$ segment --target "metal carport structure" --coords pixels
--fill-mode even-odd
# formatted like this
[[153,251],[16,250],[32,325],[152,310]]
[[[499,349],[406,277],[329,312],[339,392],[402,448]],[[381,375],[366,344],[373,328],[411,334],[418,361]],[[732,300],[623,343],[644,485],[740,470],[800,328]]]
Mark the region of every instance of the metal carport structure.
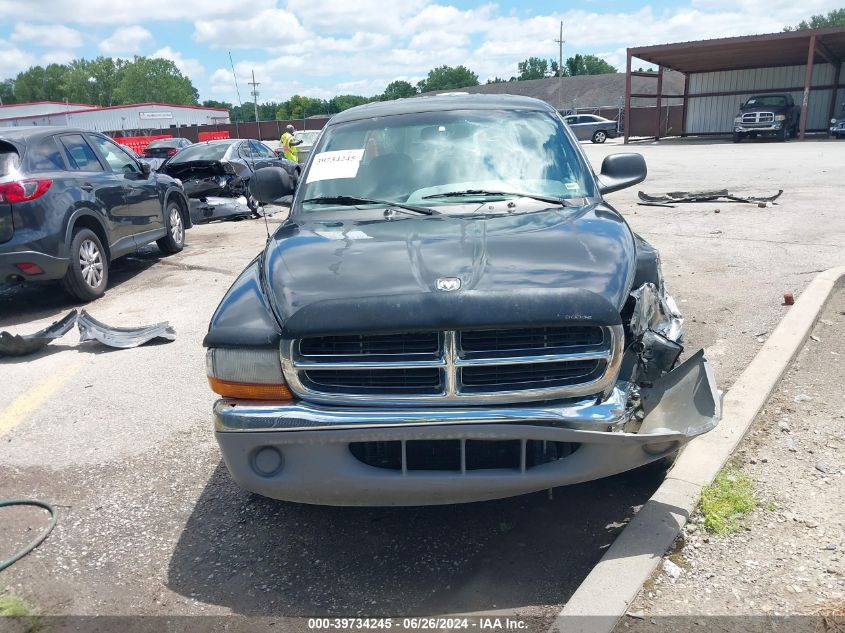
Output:
[[[685,74],[682,134],[723,134],[726,115],[733,121],[737,97],[749,96],[753,93],[792,93],[796,102],[801,104],[801,112],[799,138],[804,139],[807,130],[822,129],[818,124],[823,117],[825,123],[832,117],[845,89],[842,79],[845,56],[845,27],[827,28],[627,48],[625,103],[625,121],[629,118],[632,98],[652,97],[657,102],[653,139],[661,138],[659,113],[662,100],[670,96],[662,94],[663,69],[671,69]],[[657,80],[656,94],[631,93],[631,76],[651,77]],[[631,70],[633,57],[658,66],[657,73]],[[630,136],[626,125],[624,139],[627,144]]]

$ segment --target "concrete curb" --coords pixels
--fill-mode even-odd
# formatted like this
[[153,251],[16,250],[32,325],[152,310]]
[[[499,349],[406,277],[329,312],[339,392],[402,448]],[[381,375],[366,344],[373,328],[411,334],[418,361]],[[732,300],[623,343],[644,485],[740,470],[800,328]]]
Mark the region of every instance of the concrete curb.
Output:
[[711,483],[741,441],[793,359],[802,348],[833,290],[845,280],[845,267],[836,267],[818,274],[804,291],[724,398],[722,422],[713,431],[692,441],[682,453],[663,483],[622,532],[572,596],[549,629],[550,633],[610,633],[671,546],[697,504],[702,488]]

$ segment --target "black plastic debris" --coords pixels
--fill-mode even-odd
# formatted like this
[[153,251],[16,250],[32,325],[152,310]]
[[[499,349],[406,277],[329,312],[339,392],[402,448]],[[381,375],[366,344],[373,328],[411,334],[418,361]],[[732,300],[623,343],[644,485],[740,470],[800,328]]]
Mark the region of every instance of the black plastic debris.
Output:
[[157,339],[172,341],[177,337],[175,331],[166,321],[152,325],[132,328],[118,327],[111,327],[92,317],[83,309],[77,320],[77,324],[80,332],[80,342],[95,340],[107,346],[121,349],[132,348]]
[[718,190],[691,192],[669,192],[665,194],[654,195],[639,191],[638,195],[641,206],[657,206],[674,208],[674,204],[683,203],[711,202],[724,199],[730,201],[754,204],[763,207],[772,205],[784,191],[780,190],[773,196],[743,196],[731,194],[728,190]]
[[31,335],[13,335],[6,331],[0,332],[0,356],[22,356],[32,354],[43,349],[54,340],[62,336],[72,329],[77,320],[77,311],[73,310],[62,319]]

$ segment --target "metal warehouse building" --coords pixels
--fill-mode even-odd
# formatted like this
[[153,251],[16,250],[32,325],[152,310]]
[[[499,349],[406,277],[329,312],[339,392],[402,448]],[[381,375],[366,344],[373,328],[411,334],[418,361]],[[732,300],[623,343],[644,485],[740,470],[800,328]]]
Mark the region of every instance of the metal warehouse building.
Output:
[[[829,28],[629,48],[627,52],[625,109],[630,112],[632,98],[650,96],[632,91],[632,77],[648,76],[648,73],[632,71],[632,59],[636,58],[658,66],[656,96],[650,95],[658,104],[669,96],[662,93],[663,69],[671,69],[685,74],[685,84],[683,98],[682,135],[731,134],[739,104],[755,94],[788,93],[802,108],[799,137],[803,139],[806,132],[823,131],[845,98],[843,67],[845,60],[845,27]],[[653,126],[653,138],[659,138],[666,133],[656,117]]]
[[229,122],[229,112],[225,109],[157,103],[149,103],[104,107],[81,104],[70,104],[51,102],[37,102],[37,103],[15,104],[0,107],[0,127],[63,125],[109,133],[135,134],[188,126],[225,124]]

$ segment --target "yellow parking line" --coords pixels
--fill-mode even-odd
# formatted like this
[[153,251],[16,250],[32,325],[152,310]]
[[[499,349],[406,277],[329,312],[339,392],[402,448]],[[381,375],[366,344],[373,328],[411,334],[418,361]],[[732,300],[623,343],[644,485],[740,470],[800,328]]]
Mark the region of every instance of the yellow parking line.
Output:
[[37,410],[80,369],[80,363],[70,363],[20,395],[9,405],[0,411],[0,438],[22,422],[30,415]]

